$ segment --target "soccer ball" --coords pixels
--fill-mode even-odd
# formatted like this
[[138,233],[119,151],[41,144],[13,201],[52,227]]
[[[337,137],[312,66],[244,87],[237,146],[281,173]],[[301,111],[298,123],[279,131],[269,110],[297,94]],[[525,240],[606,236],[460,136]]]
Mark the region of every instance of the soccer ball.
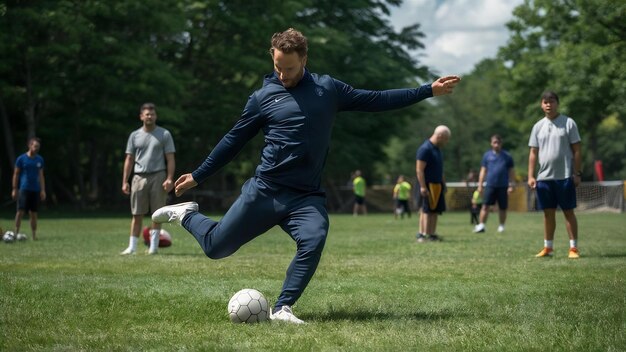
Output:
[[2,238],[5,243],[11,243],[15,241],[15,236],[14,232],[10,231],[6,231],[8,232],[5,232]]
[[26,234],[22,233],[18,233],[16,236],[16,240],[19,241],[23,241],[27,240],[27,238]]
[[269,317],[269,313],[268,302],[261,292],[254,289],[242,289],[233,295],[228,304],[228,312],[230,319],[233,323],[254,323],[266,321]]
[[[161,248],[168,247],[172,245],[172,239],[170,233],[163,229],[161,229],[159,239],[159,246],[157,247]],[[150,228],[148,227],[144,227],[143,231],[143,235],[144,243],[147,246],[151,245],[150,244]]]

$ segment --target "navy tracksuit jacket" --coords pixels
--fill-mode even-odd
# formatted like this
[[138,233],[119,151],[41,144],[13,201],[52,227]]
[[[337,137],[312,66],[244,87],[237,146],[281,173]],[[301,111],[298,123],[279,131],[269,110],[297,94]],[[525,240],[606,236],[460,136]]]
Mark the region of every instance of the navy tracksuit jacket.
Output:
[[327,75],[312,74],[305,70],[304,76],[295,87],[285,88],[274,73],[266,76],[262,87],[250,96],[241,116],[235,125],[222,139],[202,164],[191,175],[200,184],[234,158],[249,140],[261,130],[265,137],[265,143],[255,175],[243,185],[241,194],[219,223],[198,213],[191,213],[183,219],[182,224],[197,240],[208,257],[216,259],[229,256],[246,243],[277,225],[290,235],[297,245],[297,252],[287,271],[282,291],[275,305],[275,309],[285,305],[293,305],[301,295],[314,273],[319,262],[328,230],[328,217],[325,205],[325,196],[321,188],[321,176],[328,152],[333,122],[338,111],[362,111],[373,112],[402,108],[432,96],[431,84],[417,88],[376,91],[356,89]]

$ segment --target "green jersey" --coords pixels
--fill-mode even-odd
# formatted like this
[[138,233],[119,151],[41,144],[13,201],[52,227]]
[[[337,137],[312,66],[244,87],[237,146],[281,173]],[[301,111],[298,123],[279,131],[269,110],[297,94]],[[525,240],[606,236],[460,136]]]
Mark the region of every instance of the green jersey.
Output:
[[353,186],[354,194],[358,196],[364,197],[365,196],[366,188],[366,183],[364,178],[360,176],[357,176],[353,181]]
[[482,204],[483,202],[482,196],[480,192],[477,190],[475,190],[473,194],[472,200],[473,198],[473,204]]
[[395,185],[394,190],[394,194],[397,194],[397,199],[402,200],[408,200],[410,196],[411,187],[410,183],[404,181],[400,183]]

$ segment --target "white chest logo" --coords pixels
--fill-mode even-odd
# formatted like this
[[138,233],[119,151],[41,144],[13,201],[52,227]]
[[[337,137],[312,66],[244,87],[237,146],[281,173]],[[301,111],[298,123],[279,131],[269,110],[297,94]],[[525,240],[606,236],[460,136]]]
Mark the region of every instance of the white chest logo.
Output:
[[276,98],[274,100],[274,102],[278,102],[282,100],[288,96],[286,95],[278,98]]

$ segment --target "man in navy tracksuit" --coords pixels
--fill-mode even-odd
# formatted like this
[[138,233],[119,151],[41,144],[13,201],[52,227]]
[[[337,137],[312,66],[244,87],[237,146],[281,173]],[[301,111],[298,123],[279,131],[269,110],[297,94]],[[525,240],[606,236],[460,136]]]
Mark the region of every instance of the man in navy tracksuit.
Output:
[[373,91],[356,89],[329,76],[310,73],[305,67],[307,58],[307,38],[293,28],[273,35],[271,51],[275,72],[266,76],[262,87],[250,96],[241,116],[235,125],[222,139],[199,168],[190,174],[184,174],[174,183],[177,196],[207,179],[218,170],[232,160],[248,141],[261,130],[265,137],[265,145],[255,175],[244,184],[240,196],[219,222],[199,214],[197,203],[191,202],[161,208],[152,215],[155,222],[178,222],[194,236],[208,257],[217,259],[229,256],[246,243],[277,225],[290,235],[297,245],[297,252],[287,271],[282,291],[270,316],[271,320],[304,323],[292,313],[291,307],[300,297],[316,270],[325,242],[329,226],[325,194],[321,187],[321,176],[328,152],[333,122],[338,111],[381,111],[405,107],[436,95],[449,94],[460,80],[458,76],[447,76],[419,88]]

